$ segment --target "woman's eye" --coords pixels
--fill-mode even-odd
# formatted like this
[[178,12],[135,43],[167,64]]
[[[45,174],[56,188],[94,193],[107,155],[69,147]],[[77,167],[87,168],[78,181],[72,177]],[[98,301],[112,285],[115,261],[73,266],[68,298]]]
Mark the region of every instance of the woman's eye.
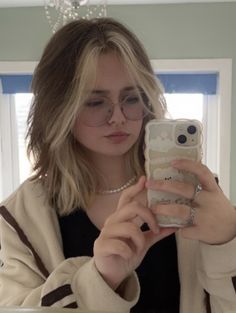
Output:
[[102,99],[97,99],[93,100],[89,100],[84,104],[88,107],[96,107],[104,105],[105,101]]
[[135,104],[140,102],[140,97],[136,95],[131,95],[133,96],[129,96],[124,99],[124,103],[129,104]]

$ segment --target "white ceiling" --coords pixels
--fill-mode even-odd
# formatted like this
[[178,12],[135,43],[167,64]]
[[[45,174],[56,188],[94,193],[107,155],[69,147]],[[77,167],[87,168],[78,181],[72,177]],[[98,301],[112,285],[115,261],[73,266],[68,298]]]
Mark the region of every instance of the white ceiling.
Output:
[[[145,4],[170,3],[201,3],[206,2],[204,3],[217,2],[225,2],[223,3],[230,2],[236,2],[236,0],[227,1],[223,0],[191,0],[187,1],[183,0],[171,0],[173,1],[165,0],[107,0],[107,4],[119,4],[123,5],[128,4]],[[44,4],[44,0],[0,0],[0,7],[17,7],[30,6],[43,6]],[[90,0],[91,3],[99,3],[99,0]]]

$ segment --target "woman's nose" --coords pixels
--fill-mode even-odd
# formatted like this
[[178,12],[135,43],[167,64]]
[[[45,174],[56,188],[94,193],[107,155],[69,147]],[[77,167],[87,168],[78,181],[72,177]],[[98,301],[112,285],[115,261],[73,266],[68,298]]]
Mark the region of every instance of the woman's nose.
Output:
[[126,119],[125,115],[124,114],[120,105],[121,104],[114,104],[113,109],[112,115],[108,122],[110,124],[114,123],[117,124],[121,124],[125,123]]

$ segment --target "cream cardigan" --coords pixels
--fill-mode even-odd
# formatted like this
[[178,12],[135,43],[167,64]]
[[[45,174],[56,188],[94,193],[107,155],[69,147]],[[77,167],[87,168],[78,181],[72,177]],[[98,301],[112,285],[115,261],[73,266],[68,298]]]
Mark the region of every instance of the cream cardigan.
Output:
[[[40,181],[34,182],[26,180],[8,199],[1,204],[0,211],[0,242],[1,246],[0,257],[2,264],[0,271],[0,306],[42,306],[62,307],[126,313],[138,300],[140,289],[137,276],[134,272],[124,283],[124,293],[121,297],[111,289],[103,280],[96,269],[92,257],[80,257],[65,259],[63,254],[62,243],[59,226],[55,210],[48,205]],[[236,238],[227,244],[217,246],[209,245],[195,241],[184,239],[177,233],[178,264],[181,288],[180,313],[206,313],[205,290],[210,294],[211,313],[236,313]]]

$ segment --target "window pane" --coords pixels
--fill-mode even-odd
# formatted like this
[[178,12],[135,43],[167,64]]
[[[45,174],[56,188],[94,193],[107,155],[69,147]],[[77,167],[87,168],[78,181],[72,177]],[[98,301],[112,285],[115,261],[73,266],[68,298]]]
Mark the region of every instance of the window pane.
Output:
[[15,94],[15,109],[16,115],[18,143],[19,168],[19,175],[20,183],[24,181],[27,177],[29,177],[31,172],[31,168],[26,152],[26,144],[25,140],[26,130],[26,122],[28,115],[33,94],[26,93],[28,94]]
[[171,118],[175,119],[179,118],[183,118],[196,119],[202,122],[203,120],[203,94],[177,94],[171,93],[173,94],[165,94],[165,96],[167,103],[167,108]]

